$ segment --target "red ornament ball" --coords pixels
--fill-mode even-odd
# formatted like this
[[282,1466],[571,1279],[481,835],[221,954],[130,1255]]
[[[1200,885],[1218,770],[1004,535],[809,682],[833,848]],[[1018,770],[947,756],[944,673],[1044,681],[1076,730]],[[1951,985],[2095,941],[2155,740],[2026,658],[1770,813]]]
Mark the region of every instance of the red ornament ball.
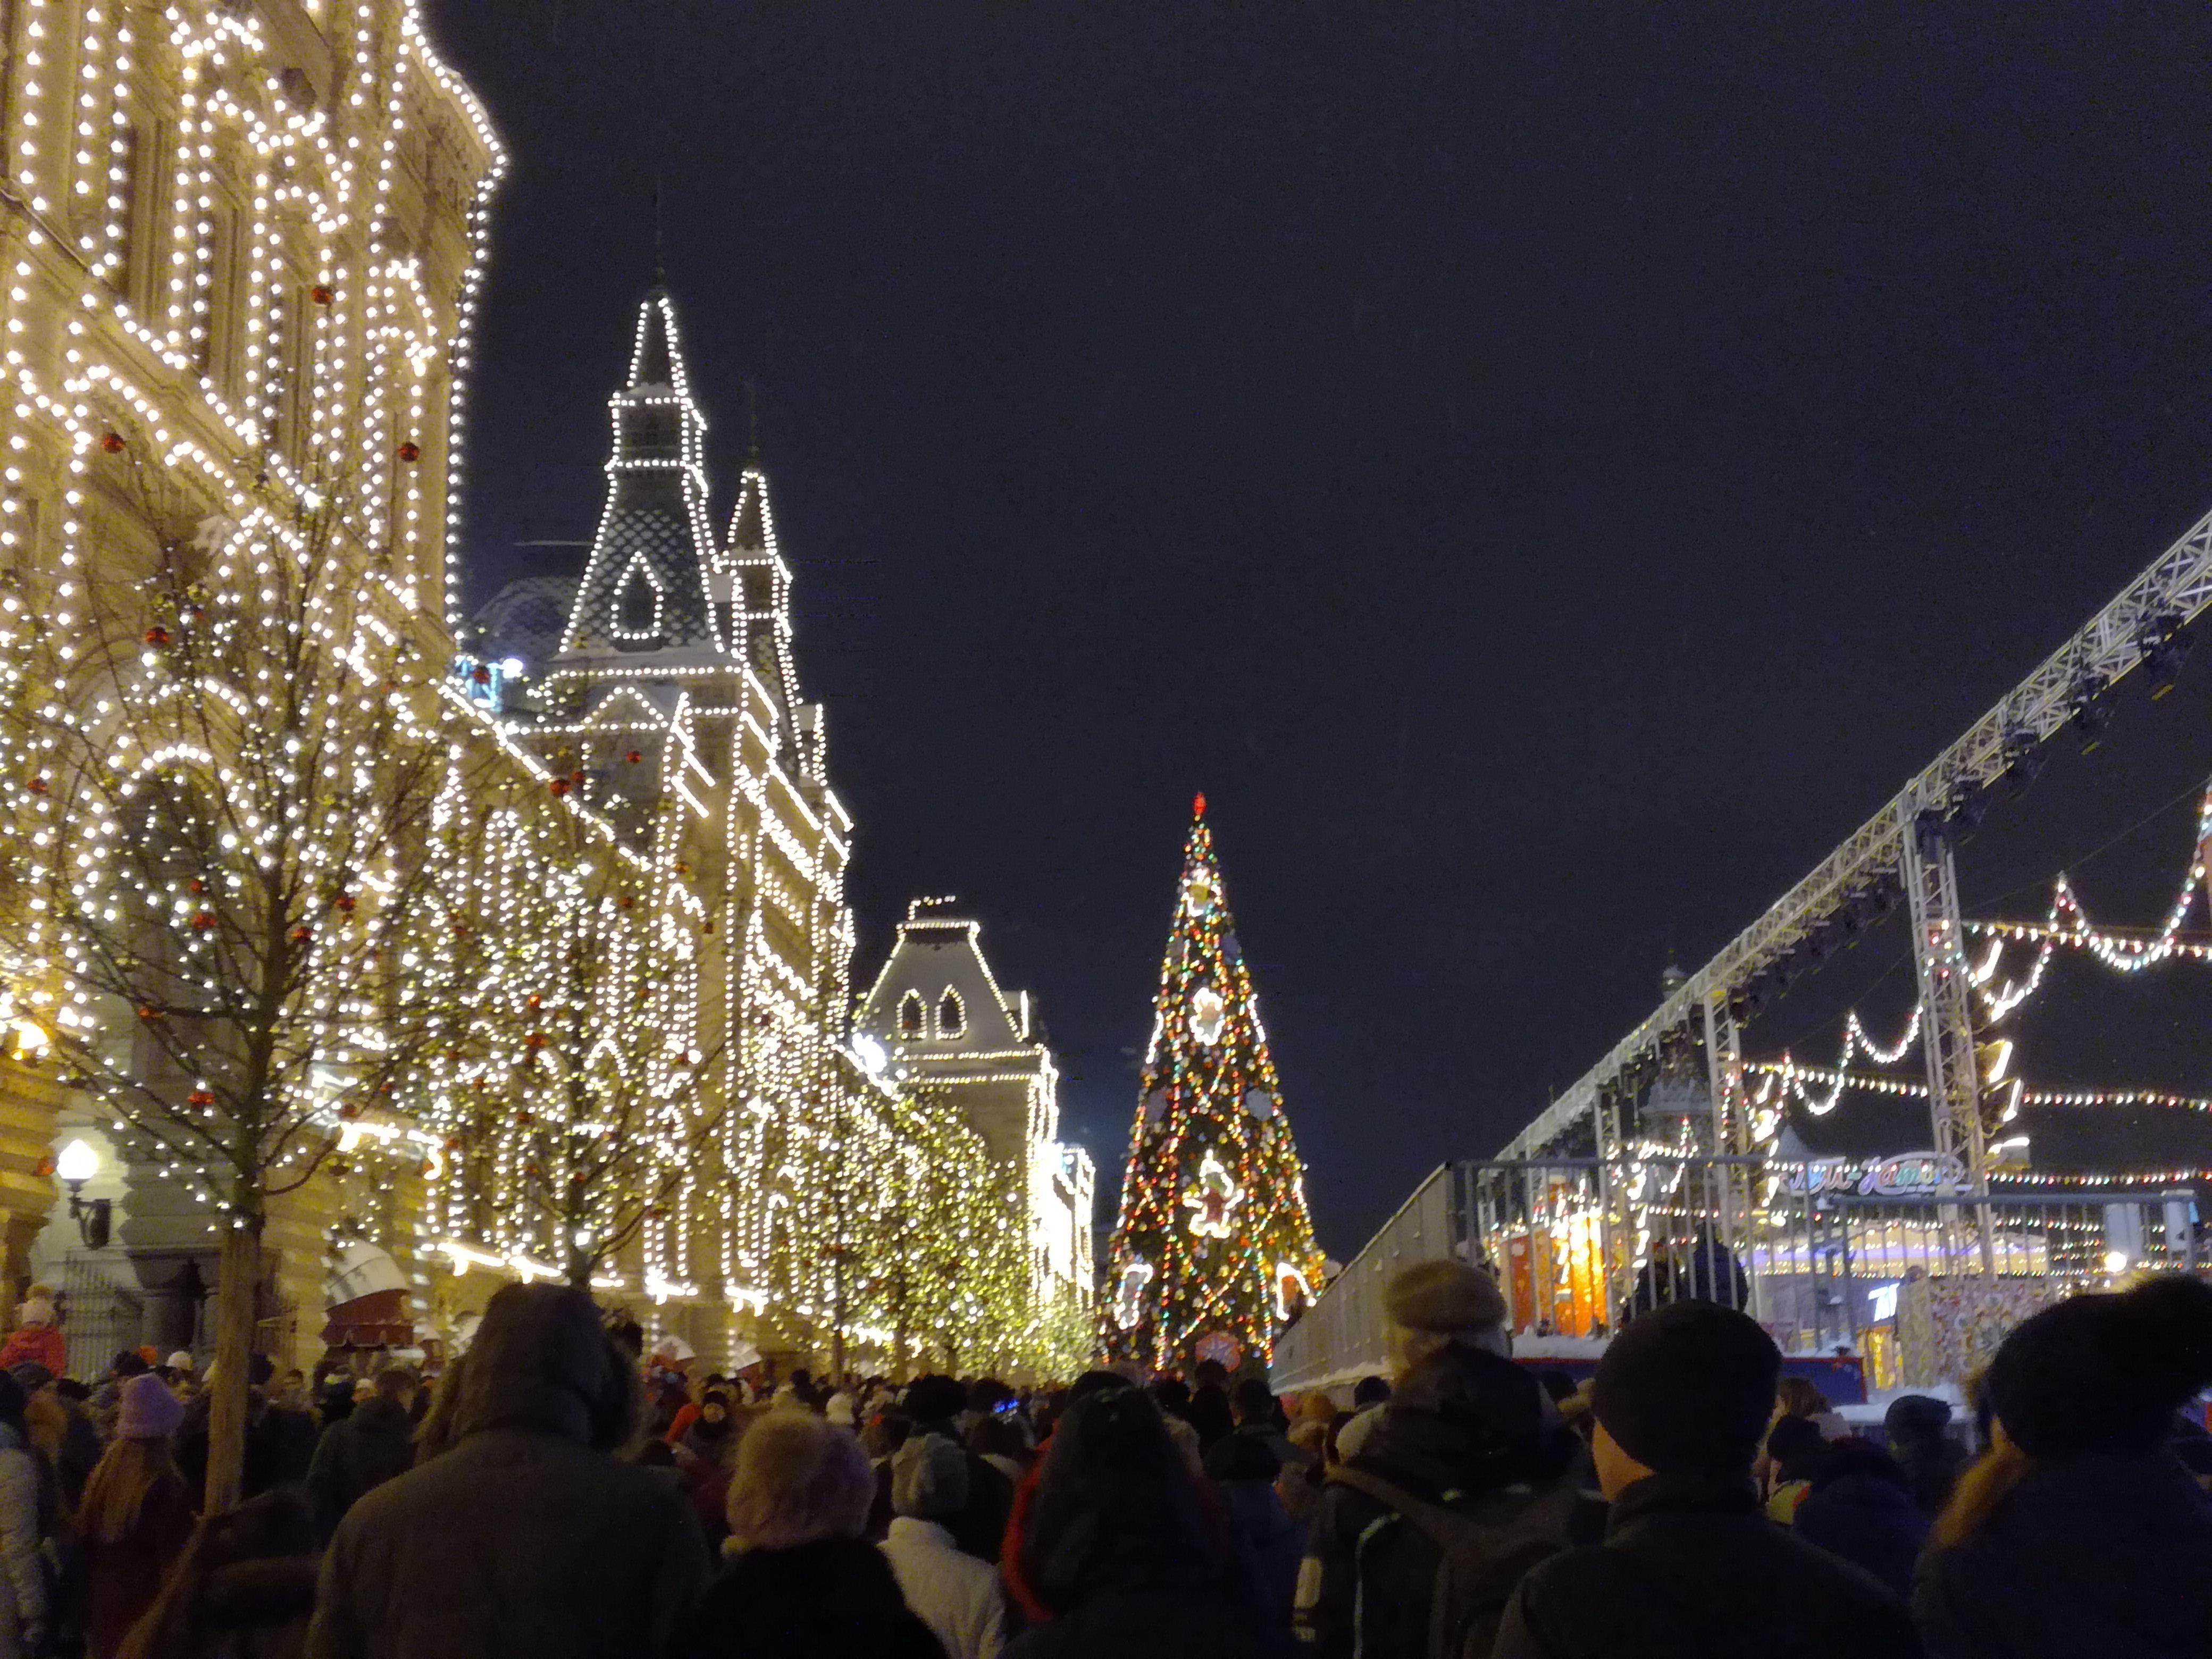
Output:
[[411,441],[401,442],[397,450],[398,458],[404,463],[411,464],[418,461],[422,456],[419,446]]
[[205,931],[216,926],[216,919],[213,914],[203,910],[195,912],[189,920],[189,924],[195,931]]
[[484,665],[478,665],[471,672],[471,678],[475,684],[486,684],[489,683],[492,678],[490,667]]
[[187,1097],[188,1103],[195,1107],[205,1107],[214,1104],[215,1097],[210,1091],[197,1089],[190,1092]]
[[111,430],[106,433],[101,439],[101,447],[106,453],[112,454],[122,453],[126,447],[125,440],[118,433]]
[[625,759],[629,763],[635,764],[641,763],[643,758],[641,751],[633,749],[626,752]]
[[313,303],[322,306],[328,306],[334,302],[334,291],[327,285],[317,284],[310,289],[310,297]]
[[32,793],[42,794],[48,792],[49,787],[47,781],[41,777],[33,777],[28,781],[27,787]]
[[170,643],[171,637],[167,629],[157,624],[148,628],[144,632],[143,639],[149,646],[165,647]]
[[571,785],[568,779],[557,777],[551,780],[549,785],[550,792],[556,797],[563,796],[569,792]]

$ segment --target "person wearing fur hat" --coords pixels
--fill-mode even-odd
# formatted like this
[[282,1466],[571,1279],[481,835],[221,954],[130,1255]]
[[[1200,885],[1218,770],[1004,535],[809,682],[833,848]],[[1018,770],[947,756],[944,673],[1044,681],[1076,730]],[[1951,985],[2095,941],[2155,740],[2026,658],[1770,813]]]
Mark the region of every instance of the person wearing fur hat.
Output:
[[1609,1506],[1603,1542],[1560,1553],[1528,1572],[1507,1605],[1492,1652],[1497,1659],[1759,1659],[1780,1652],[1802,1659],[1915,1659],[1922,1650],[1902,1600],[1867,1572],[1791,1535],[1764,1516],[1751,1472],[1771,1409],[1781,1358],[1771,1337],[1743,1313],[1715,1303],[1686,1300],[1635,1316],[1613,1340],[1599,1364],[1591,1394],[1595,1470]]
[[2033,1315],[2006,1337],[1983,1384],[1993,1419],[1990,1452],[1960,1478],[1918,1567],[1912,1603],[1929,1652],[1938,1659],[2029,1659],[2097,1653],[2167,1656],[2212,1653],[2212,1503],[2171,1448],[2176,1412],[2212,1381],[2212,1285],[2176,1274],[2150,1279],[2126,1293],[2081,1295]]
[[365,1493],[346,1514],[326,1554],[308,1650],[313,1659],[596,1659],[612,1654],[659,1654],[699,1594],[708,1565],[696,1522],[674,1483],[614,1455],[636,1432],[641,1406],[635,1364],[608,1336],[588,1294],[564,1285],[508,1284],[492,1297],[465,1357],[452,1449]]
[[28,1360],[44,1366],[52,1377],[66,1376],[66,1340],[59,1327],[59,1318],[53,1291],[44,1284],[33,1285],[17,1310],[16,1328],[0,1347],[0,1370],[9,1370]]
[[84,1625],[87,1659],[112,1659],[127,1632],[151,1605],[191,1534],[193,1504],[174,1459],[173,1440],[185,1409],[160,1378],[143,1372],[131,1377],[121,1391],[113,1438],[87,1482],[74,1521],[86,1557]]
[[731,1529],[725,1566],[669,1650],[692,1659],[750,1659],[753,1655],[844,1656],[850,1659],[944,1659],[944,1650],[930,1628],[907,1606],[890,1565],[863,1536],[874,1486],[866,1458],[854,1436],[809,1413],[775,1409],[752,1425],[739,1443],[726,1511]]
[[1306,1653],[1368,1659],[1414,1659],[1431,1651],[1432,1594],[1449,1541],[1472,1532],[1498,1558],[1494,1580],[1467,1606],[1437,1613],[1457,1623],[1453,1650],[1480,1650],[1522,1570],[1567,1546],[1578,1505],[1573,1470],[1577,1448],[1534,1375],[1507,1358],[1504,1299],[1491,1278],[1464,1262],[1440,1259],[1401,1270],[1384,1291],[1396,1386],[1387,1406],[1369,1414],[1370,1430],[1328,1475],[1297,1575],[1292,1626]]

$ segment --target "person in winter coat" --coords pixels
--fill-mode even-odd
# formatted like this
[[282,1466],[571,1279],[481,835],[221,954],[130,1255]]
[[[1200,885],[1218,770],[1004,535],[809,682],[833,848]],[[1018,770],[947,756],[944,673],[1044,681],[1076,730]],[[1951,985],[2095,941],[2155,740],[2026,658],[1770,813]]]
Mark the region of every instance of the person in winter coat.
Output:
[[726,1510],[740,1431],[732,1415],[727,1395],[714,1390],[704,1396],[694,1418],[675,1445],[677,1463],[684,1468],[693,1508],[710,1547],[718,1546],[726,1533]]
[[103,1443],[113,1437],[123,1392],[133,1377],[149,1373],[152,1368],[147,1360],[134,1350],[121,1350],[114,1356],[108,1375],[94,1389],[87,1407],[94,1426]]
[[1236,1431],[1218,1443],[1205,1460],[1206,1473],[1221,1497],[1255,1597],[1272,1624],[1287,1633],[1307,1529],[1292,1522],[1276,1489],[1282,1468],[1265,1437]]
[[1007,1659],[1116,1659],[1141,1653],[1148,1659],[1251,1659],[1283,1651],[1281,1639],[1236,1591],[1233,1562],[1152,1401],[1117,1378],[1078,1382],[1097,1388],[1075,1397],[1058,1419],[1022,1506],[1018,1541],[1009,1551],[1008,1571],[1018,1571],[1041,1619],[1007,1645]]
[[841,1659],[943,1659],[944,1650],[930,1627],[908,1608],[890,1563],[862,1537],[873,1488],[871,1472],[855,1437],[805,1410],[787,1406],[772,1410],[752,1425],[740,1440],[728,1498],[728,1563],[686,1621],[671,1651],[689,1659],[750,1659],[757,1655],[839,1656]]
[[967,1465],[959,1448],[939,1435],[910,1437],[891,1457],[893,1517],[881,1547],[908,1605],[934,1632],[950,1659],[995,1659],[1005,1643],[1005,1606],[998,1577],[989,1565],[959,1550],[939,1517],[959,1513],[967,1499]]
[[59,1377],[67,1374],[65,1337],[59,1328],[59,1317],[52,1290],[43,1284],[33,1284],[18,1309],[16,1328],[0,1346],[0,1370],[9,1370],[28,1360],[43,1365],[51,1377]]
[[[1012,1502],[1013,1482],[978,1455],[965,1453],[969,1473],[968,1499],[958,1512],[942,1520],[961,1549],[985,1562],[998,1562]],[[907,1388],[902,1410],[913,1421],[915,1435],[938,1434],[960,1445],[965,1441],[957,1419],[968,1408],[967,1388],[951,1376],[932,1375],[921,1377]]]
[[1435,1260],[1400,1272],[1385,1291],[1386,1305],[1403,1370],[1389,1405],[1372,1418],[1373,1429],[1326,1482],[1297,1581],[1293,1621],[1304,1650],[1327,1658],[1417,1659],[1429,1652],[1432,1591],[1444,1553],[1433,1528],[1478,1525],[1496,1539],[1499,1553],[1492,1592],[1481,1617],[1492,1626],[1521,1571],[1569,1543],[1579,1500],[1571,1475],[1577,1448],[1533,1375],[1498,1353],[1493,1340],[1504,1305],[1494,1282],[1467,1263]]
[[1944,1509],[1965,1460],[1963,1451],[1947,1432],[1954,1411],[1948,1401],[1928,1395],[1905,1395],[1893,1399],[1885,1412],[1883,1428],[1889,1454],[1905,1477],[1908,1489],[1923,1514],[1933,1517]]
[[1817,1470],[1795,1510],[1793,1525],[1797,1536],[1868,1571],[1902,1598],[1911,1595],[1915,1565],[1929,1533],[1929,1518],[1915,1504],[1906,1474],[1884,1450],[1855,1437],[1826,1446]]
[[1534,1568],[1510,1598],[1493,1650],[1494,1659],[1763,1659],[1782,1651],[1801,1659],[1915,1659],[1921,1649],[1903,1602],[1867,1572],[1793,1536],[1763,1516],[1750,1470],[1769,1419],[1781,1358],[1771,1338],[1747,1316],[1714,1303],[1673,1304],[1633,1319],[1613,1339],[1596,1370],[1592,1396],[1595,1473],[1611,1506],[1603,1544],[1574,1548]]
[[680,1495],[653,1472],[624,1464],[611,1454],[635,1433],[641,1406],[635,1370],[608,1339],[588,1294],[541,1282],[503,1286],[490,1300],[466,1358],[453,1449],[369,1492],[346,1515],[326,1555],[309,1648],[315,1659],[599,1659],[609,1654],[658,1653],[698,1595],[708,1565],[696,1526]]
[[57,1479],[63,1506],[71,1509],[78,1502],[86,1481],[102,1455],[102,1440],[84,1405],[67,1396],[60,1382],[37,1362],[26,1361],[9,1370],[27,1396],[26,1424],[33,1443]]
[[2201,1656],[2212,1650],[2212,1502],[2172,1453],[2168,1438],[2174,1411],[2212,1380],[2212,1285],[2176,1275],[2150,1279],[2124,1294],[2081,1295],[2034,1315],[2006,1337],[1984,1378],[1993,1421],[1991,1452],[1961,1477],[1919,1566],[1912,1607],[1934,1659],[2038,1659],[2076,1655]]
[[368,1492],[411,1468],[415,1460],[415,1428],[411,1410],[420,1382],[413,1368],[395,1363],[380,1368],[374,1379],[375,1395],[320,1435],[307,1474],[307,1490],[321,1537],[329,1539],[355,1503]]
[[[250,1498],[283,1486],[295,1486],[306,1480],[316,1441],[312,1425],[299,1414],[283,1411],[271,1403],[267,1388],[274,1376],[273,1364],[264,1354],[250,1356],[247,1417],[240,1488],[240,1498]],[[204,1502],[212,1394],[203,1390],[187,1400],[185,1417],[176,1440],[178,1462],[197,1503]]]
[[203,1520],[153,1605],[124,1639],[117,1659],[302,1659],[317,1592],[316,1539],[313,1517],[302,1496],[282,1490],[247,1501],[233,1510]]
[[173,1438],[185,1409],[160,1378],[141,1372],[123,1391],[116,1418],[116,1434],[87,1483],[73,1522],[84,1553],[84,1632],[87,1659],[113,1659],[127,1632],[148,1610],[191,1535],[193,1504],[173,1458]]
[[42,1547],[58,1519],[54,1499],[48,1492],[39,1455],[31,1446],[24,1418],[27,1401],[22,1389],[12,1376],[0,1370],[0,1659],[22,1659],[40,1650],[47,1632],[49,1612]]

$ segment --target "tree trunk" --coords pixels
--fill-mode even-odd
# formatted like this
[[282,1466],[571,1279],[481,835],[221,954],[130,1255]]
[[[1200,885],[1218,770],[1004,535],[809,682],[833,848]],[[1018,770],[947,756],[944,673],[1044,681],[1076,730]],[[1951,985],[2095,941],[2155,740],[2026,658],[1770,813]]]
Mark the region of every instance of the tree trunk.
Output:
[[205,1513],[212,1516],[234,1507],[240,1495],[248,1406],[249,1368],[257,1321],[263,1217],[252,1213],[224,1231],[218,1276],[215,1366],[210,1389],[209,1440]]

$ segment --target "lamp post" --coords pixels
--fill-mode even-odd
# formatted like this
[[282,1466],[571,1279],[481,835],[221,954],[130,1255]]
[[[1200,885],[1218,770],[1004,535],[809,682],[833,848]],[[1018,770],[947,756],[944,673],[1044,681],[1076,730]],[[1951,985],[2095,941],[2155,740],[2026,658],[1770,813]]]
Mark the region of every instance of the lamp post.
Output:
[[70,1216],[76,1224],[82,1243],[90,1249],[103,1249],[110,1240],[112,1200],[106,1199],[84,1200],[82,1195],[83,1186],[100,1172],[100,1157],[94,1149],[81,1138],[68,1144],[58,1157],[54,1170],[67,1189]]

